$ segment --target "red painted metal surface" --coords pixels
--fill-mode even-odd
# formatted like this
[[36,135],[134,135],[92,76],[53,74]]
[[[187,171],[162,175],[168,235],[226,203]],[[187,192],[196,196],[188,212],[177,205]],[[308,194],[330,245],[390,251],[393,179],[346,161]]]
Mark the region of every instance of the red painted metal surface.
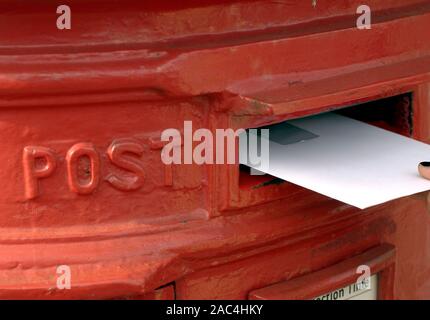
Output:
[[[369,0],[367,4],[372,8],[372,30],[358,30],[355,26],[360,0],[318,1],[314,8],[311,1],[183,1],[179,2],[139,1],[68,1],[72,11],[72,30],[57,30],[56,1],[25,2],[3,1],[0,5],[0,122],[1,141],[0,166],[0,298],[109,298],[246,299],[251,291],[322,270],[384,243],[394,245],[396,252],[392,298],[430,298],[430,222],[426,201],[419,197],[408,197],[362,211],[288,183],[260,184],[240,179],[239,165],[164,165],[160,159],[162,130],[169,128],[182,128],[184,120],[193,120],[193,128],[249,128],[392,96],[412,93],[411,132],[416,139],[430,143],[430,43],[427,38],[430,27],[430,2],[421,0]],[[67,264],[71,269],[71,290],[57,289],[56,267]]]
[[383,244],[366,252],[319,271],[290,280],[252,291],[248,297],[252,300],[298,300],[311,299],[356,282],[357,278],[356,270],[357,266],[364,265],[368,266],[373,274],[378,274],[379,278],[378,285],[378,299],[392,299],[395,267],[395,248],[391,245]]

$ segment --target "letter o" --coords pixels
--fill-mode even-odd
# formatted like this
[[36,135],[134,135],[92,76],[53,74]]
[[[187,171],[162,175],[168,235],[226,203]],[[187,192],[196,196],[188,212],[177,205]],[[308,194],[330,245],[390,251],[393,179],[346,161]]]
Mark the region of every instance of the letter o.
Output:
[[[99,182],[100,174],[100,159],[98,154],[94,146],[90,143],[77,143],[70,148],[67,153],[66,157],[68,178],[68,182],[70,190],[78,194],[89,194],[93,192],[97,187]],[[90,161],[91,173],[91,177],[88,183],[83,184],[79,181],[78,172],[78,165],[79,159],[84,156],[87,156]]]

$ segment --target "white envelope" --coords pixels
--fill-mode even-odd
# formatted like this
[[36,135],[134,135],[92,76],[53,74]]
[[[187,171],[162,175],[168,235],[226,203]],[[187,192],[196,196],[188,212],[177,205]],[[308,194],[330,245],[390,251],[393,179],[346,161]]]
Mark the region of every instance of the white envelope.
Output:
[[[419,176],[417,169],[418,164],[423,161],[430,161],[430,145],[384,130],[368,124],[333,113],[327,113],[285,122],[270,129],[270,161],[268,167],[251,166],[266,173],[362,209],[402,197],[424,191],[430,190],[430,181]],[[240,149],[240,158],[242,163],[247,150]]]

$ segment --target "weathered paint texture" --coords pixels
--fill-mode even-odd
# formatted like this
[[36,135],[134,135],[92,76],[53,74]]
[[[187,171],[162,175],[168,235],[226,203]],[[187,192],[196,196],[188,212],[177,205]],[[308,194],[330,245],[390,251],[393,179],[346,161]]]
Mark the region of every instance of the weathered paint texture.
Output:
[[[165,165],[160,161],[162,131],[168,128],[182,128],[184,120],[192,120],[194,128],[249,128],[390,96],[412,93],[412,136],[430,143],[430,2],[422,0],[370,0],[365,3],[372,8],[372,30],[357,30],[356,25],[358,0],[319,1],[313,6],[311,1],[96,1],[69,0],[73,20],[69,31],[56,29],[56,1],[6,1],[0,5],[0,298],[49,298],[234,299],[247,299],[252,291],[333,266],[385,243],[392,245],[391,272],[381,298],[430,298],[430,217],[425,197],[409,197],[362,211],[288,183],[261,183],[240,172],[238,165]],[[56,289],[56,268],[60,265],[71,266],[71,290]]]

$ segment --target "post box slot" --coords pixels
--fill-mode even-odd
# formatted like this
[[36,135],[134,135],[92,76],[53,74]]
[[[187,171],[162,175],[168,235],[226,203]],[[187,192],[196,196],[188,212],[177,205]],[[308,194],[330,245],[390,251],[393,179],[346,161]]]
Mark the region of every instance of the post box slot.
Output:
[[240,173],[239,180],[240,187],[245,189],[250,187],[255,188],[261,187],[273,184],[278,184],[285,183],[285,181],[283,180],[268,174],[260,175],[251,175],[250,171],[250,167],[242,164],[240,164],[239,169],[240,169]]
[[[399,95],[367,102],[350,106],[339,107],[333,112],[361,121],[368,123],[381,128],[407,136],[411,136],[413,128],[412,119],[412,94],[407,93]],[[288,183],[280,179],[270,175],[251,175],[249,166],[244,165],[239,165],[239,187],[242,189],[254,189],[270,185]],[[275,126],[279,125],[279,122],[266,126],[253,129],[270,129]]]
[[348,117],[368,123],[381,128],[407,136],[411,136],[413,128],[412,121],[412,95],[409,93],[378,100],[374,100],[366,103],[348,107],[335,111],[335,112]]

